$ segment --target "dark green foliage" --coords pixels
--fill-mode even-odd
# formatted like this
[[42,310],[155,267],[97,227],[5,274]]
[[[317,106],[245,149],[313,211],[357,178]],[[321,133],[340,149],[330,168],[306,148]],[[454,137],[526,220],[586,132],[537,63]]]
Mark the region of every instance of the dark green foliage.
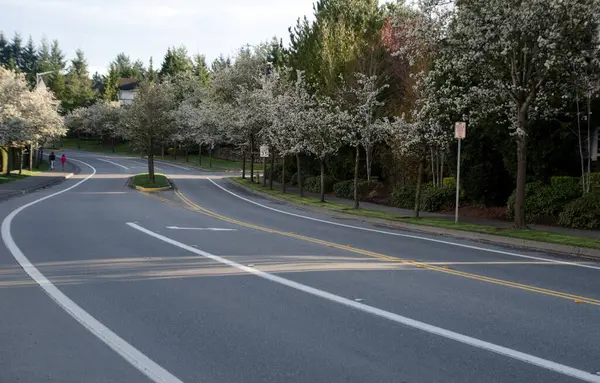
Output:
[[[456,191],[455,186],[444,185],[441,187],[426,187],[422,190],[421,199],[421,207],[424,211],[433,212],[437,212],[453,208],[456,202]],[[414,197],[413,202],[414,204]]]
[[[321,189],[321,179],[320,175],[315,177],[309,177],[304,180],[305,182],[304,186],[307,191],[315,193],[320,193]],[[325,183],[325,193],[333,192],[333,186],[335,182],[334,178],[329,176],[325,176],[324,185]]]
[[[377,194],[383,188],[383,184],[381,182],[374,180],[369,181],[365,180],[359,180],[358,185],[358,192],[359,200],[368,200],[376,196],[376,192]],[[333,190],[338,197],[342,198],[353,199],[354,197],[354,180],[348,180],[333,184]]]
[[410,209],[414,207],[415,198],[416,194],[416,185],[404,185],[402,186],[396,186],[392,193],[391,204],[394,206],[399,208]]
[[184,73],[192,73],[194,70],[194,64],[191,59],[188,55],[187,50],[183,45],[179,47],[173,47],[168,49],[161,67],[160,72],[161,77],[169,76],[173,76]]
[[559,217],[559,224],[566,227],[582,229],[600,229],[600,192],[593,192],[585,195],[567,204]]
[[[551,184],[546,184],[540,181],[529,183],[525,185],[525,194],[526,198],[525,205],[525,216],[526,221],[531,223],[536,222],[553,221],[559,214],[567,203],[579,197],[582,193],[582,189],[578,178],[574,177],[552,177]],[[509,198],[507,203],[509,217],[514,217],[514,211],[515,191]]]

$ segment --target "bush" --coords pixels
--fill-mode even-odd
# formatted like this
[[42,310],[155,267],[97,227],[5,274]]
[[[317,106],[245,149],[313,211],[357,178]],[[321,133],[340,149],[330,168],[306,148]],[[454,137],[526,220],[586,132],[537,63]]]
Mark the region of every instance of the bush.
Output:
[[400,208],[410,209],[414,207],[415,196],[416,192],[416,185],[409,185],[399,186],[397,185],[392,192],[391,203],[394,206]]
[[[581,196],[581,186],[577,177],[552,177],[550,185],[539,182],[529,183],[525,185],[525,220],[528,222],[538,222],[556,218],[567,203]],[[514,219],[514,206],[516,195],[516,189],[509,198],[507,204],[509,217]]]
[[[376,197],[378,192],[383,188],[383,184],[381,182],[374,180],[369,181],[365,180],[358,180],[358,194],[359,200],[367,200]],[[333,185],[333,190],[338,197],[342,198],[353,199],[354,197],[354,180],[348,180],[346,181],[339,182]]]
[[337,197],[344,198],[352,199],[353,197],[353,191],[354,181],[352,180],[347,180],[345,181],[339,182],[333,185],[333,189]]
[[456,177],[444,177],[442,183],[443,186],[452,186],[456,187]]
[[[298,185],[298,172],[295,172],[290,179],[290,181],[289,181],[292,186],[294,186]],[[307,178],[307,174],[303,172],[303,180],[306,180]]]
[[[275,164],[273,168],[273,180],[277,182],[281,182],[281,176],[283,168],[284,167],[280,164]],[[286,182],[290,182],[290,181],[292,177],[292,173],[289,170],[287,165],[286,168],[286,175],[285,173],[286,178]],[[266,173],[268,178],[270,173],[270,169],[268,169]]]
[[600,173],[591,173],[590,175],[591,191],[600,192]]
[[[315,177],[309,177],[304,180],[305,184],[304,186],[307,191],[315,193],[320,193],[321,176],[317,176]],[[325,176],[324,182],[325,188],[325,193],[329,193],[329,192],[333,191],[333,186],[335,182],[333,178],[329,176]]]
[[454,207],[456,200],[456,193],[455,186],[445,185],[441,187],[427,187],[422,191],[421,200],[421,206],[422,210],[430,212],[436,212],[447,209],[450,209]]
[[562,213],[560,213],[559,220],[559,224],[566,227],[582,229],[600,229],[600,192],[591,192],[567,204]]

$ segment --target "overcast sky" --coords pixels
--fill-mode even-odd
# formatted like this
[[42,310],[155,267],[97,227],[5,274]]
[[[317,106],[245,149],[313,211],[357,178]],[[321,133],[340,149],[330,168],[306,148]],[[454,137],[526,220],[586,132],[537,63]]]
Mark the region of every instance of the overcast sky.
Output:
[[284,45],[289,39],[287,28],[294,24],[297,18],[306,15],[312,16],[312,0],[113,0],[0,0],[0,28],[9,40],[15,31],[20,33],[25,41],[30,34],[37,44],[44,34],[50,40],[57,39],[68,58],[72,58],[76,49],[81,48],[86,55],[91,72],[105,73],[109,62],[120,52],[126,52],[133,60],[140,59],[147,64],[149,57],[153,57],[155,68],[159,66],[168,47],[186,45],[190,54],[199,53],[205,54],[209,63],[220,54],[231,55],[240,47],[247,43],[253,45],[277,36],[284,39]]

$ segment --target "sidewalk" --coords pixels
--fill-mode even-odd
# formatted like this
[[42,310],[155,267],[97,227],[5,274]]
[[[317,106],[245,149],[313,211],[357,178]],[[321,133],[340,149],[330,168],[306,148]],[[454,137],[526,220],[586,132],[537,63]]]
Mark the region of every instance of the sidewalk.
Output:
[[[584,230],[572,229],[555,226],[529,224],[529,228],[537,230],[551,232],[561,234],[600,239],[600,231]],[[359,206],[363,209],[381,211],[406,217],[413,217],[413,210],[409,209],[403,209],[390,206],[361,201]],[[490,226],[505,229],[511,229],[513,226],[512,222],[499,220],[474,218],[468,217],[460,217],[460,210],[459,217],[460,222]],[[440,218],[454,221],[454,215],[420,211],[420,216],[424,218]],[[327,201],[353,206],[355,201],[341,198],[329,194],[325,197]],[[287,193],[299,195],[299,188],[287,186]],[[320,194],[316,193],[312,193],[305,190],[304,194],[307,197],[320,198]],[[274,183],[274,188],[281,191],[281,184]]]
[[1,184],[0,185],[0,202],[3,202],[9,199],[31,193],[57,184],[62,182],[73,175],[79,172],[79,168],[70,162],[65,165],[65,172],[57,171],[58,170],[42,172],[23,179]]

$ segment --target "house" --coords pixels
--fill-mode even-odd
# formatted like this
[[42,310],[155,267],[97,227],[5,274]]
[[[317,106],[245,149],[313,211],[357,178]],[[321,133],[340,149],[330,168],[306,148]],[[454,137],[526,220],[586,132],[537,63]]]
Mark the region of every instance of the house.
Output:
[[139,80],[132,78],[120,78],[118,87],[119,91],[119,101],[121,106],[126,105],[131,105],[135,97],[135,94],[139,85]]

